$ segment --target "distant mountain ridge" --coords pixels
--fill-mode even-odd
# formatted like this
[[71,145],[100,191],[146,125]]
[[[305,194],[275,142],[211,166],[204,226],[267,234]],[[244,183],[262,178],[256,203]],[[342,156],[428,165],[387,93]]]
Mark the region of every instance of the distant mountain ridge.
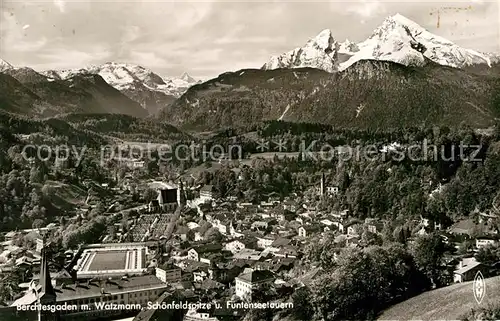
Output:
[[355,44],[348,40],[342,43],[336,41],[330,30],[324,30],[314,38],[308,41],[304,47],[297,48],[283,54],[272,57],[262,68],[267,70],[281,68],[299,68],[308,67],[321,69],[330,72],[336,72],[344,70],[358,61],[363,60],[378,60],[396,62],[407,66],[424,64],[426,58],[441,65],[458,68],[482,64],[489,66],[499,61],[499,55],[490,53],[483,53],[470,49],[462,48],[447,39],[433,34],[413,21],[398,13],[385,19],[382,23],[365,41]]
[[[94,65],[83,68],[60,70],[47,70],[38,72],[28,67],[16,67],[4,60],[0,60],[0,73],[4,73],[13,77],[23,84],[45,83],[46,87],[48,82],[53,82],[57,81],[59,84],[76,76],[82,76],[87,77],[93,75],[97,75],[101,78],[108,84],[132,100],[138,103],[146,112],[140,110],[135,112],[127,110],[126,114],[143,117],[148,114],[156,114],[158,111],[174,101],[184,93],[189,87],[200,82],[191,77],[189,74],[185,73],[179,78],[166,78],[162,77],[148,69],[138,65],[113,62],[109,62],[98,66]],[[66,102],[60,102],[63,106]],[[91,112],[99,112],[97,109]],[[119,110],[116,107],[112,110]],[[75,108],[81,112],[80,108]],[[55,110],[60,109],[57,106]]]
[[92,74],[76,74],[64,80],[58,80],[50,79],[30,68],[10,68],[0,73],[0,109],[10,112],[33,117],[50,117],[70,113],[109,113],[124,114],[142,118],[148,115],[147,111],[141,107],[139,103],[135,102],[107,83],[101,76]]
[[498,55],[484,53],[460,47],[450,41],[431,33],[404,16],[397,14],[384,20],[365,41],[356,44],[348,39],[338,42],[327,28],[304,46],[274,57],[260,69],[244,69],[234,72],[226,72],[205,82],[197,81],[186,73],[177,78],[165,78],[142,66],[113,62],[77,69],[38,72],[28,67],[17,68],[0,59],[0,109],[30,115],[87,114],[112,113],[129,115],[142,118],[154,115],[150,120],[164,122],[187,129],[214,130],[226,127],[246,126],[266,120],[280,120],[296,122],[322,123],[342,127],[375,128],[397,128],[416,125],[454,126],[463,122],[476,127],[488,127],[500,118],[500,65]]
[[165,78],[142,66],[127,63],[110,62],[97,66],[90,66],[78,69],[56,70],[51,70],[40,72],[51,79],[63,80],[78,74],[98,74],[109,84],[130,98],[140,103],[150,114],[154,114],[161,108],[170,103],[180,96],[190,87],[198,82],[186,73],[179,78]]

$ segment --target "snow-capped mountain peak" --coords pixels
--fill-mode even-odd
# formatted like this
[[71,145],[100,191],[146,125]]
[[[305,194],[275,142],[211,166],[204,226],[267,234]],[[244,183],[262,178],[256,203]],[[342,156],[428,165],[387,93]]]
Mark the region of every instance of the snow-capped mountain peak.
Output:
[[[358,45],[363,53],[355,61],[360,60],[359,58],[393,61],[407,65],[417,63],[423,63],[427,58],[439,64],[459,68],[476,64],[486,64],[490,65],[490,60],[486,55],[470,49],[461,48],[449,40],[434,34],[410,19],[398,13],[385,19],[383,23],[376,29],[368,39]],[[347,64],[342,69],[351,64]]]
[[[106,82],[120,91],[133,90],[138,87],[143,86],[150,90],[157,91],[176,97],[180,97],[190,85],[191,83],[183,79],[175,78],[164,78],[149,69],[142,66],[128,63],[108,62],[101,65],[92,65],[85,68],[78,69],[56,70],[51,70],[40,72],[50,78],[65,80],[77,74],[85,73],[96,74],[100,75]],[[192,80],[196,81],[186,74]]]
[[153,88],[159,86],[166,85],[165,81],[161,77],[150,70],[141,66],[132,64],[112,62],[108,62],[100,66],[92,66],[85,68],[91,73],[100,75],[107,83],[120,90],[129,88],[132,85],[137,82],[142,83],[147,86]]
[[9,69],[13,69],[14,68],[11,64],[6,61],[2,59],[0,59],[0,72],[2,72]]
[[190,87],[197,82],[188,75],[183,79],[162,77],[149,69],[142,66],[128,63],[114,62],[108,62],[101,65],[93,65],[83,68],[78,69],[56,70],[51,70],[40,72],[50,80],[65,80],[79,74],[93,74],[101,76],[108,84],[117,89],[130,98],[140,103],[144,108],[153,113],[159,108],[179,97]]
[[386,18],[372,33],[365,41],[356,44],[348,40],[339,44],[334,38],[329,30],[324,30],[317,36],[309,41],[304,47],[295,49],[279,56],[272,57],[269,62],[264,65],[264,69],[308,67],[318,68],[331,72],[344,70],[356,62],[362,60],[379,60],[396,62],[406,65],[421,65],[428,59],[442,65],[458,68],[479,64],[491,65],[491,60],[494,55],[482,53],[474,50],[462,48],[451,41],[428,31],[417,23],[398,13]]
[[178,78],[188,83],[193,83],[193,84],[198,82],[197,80],[192,77],[186,72],[184,72],[180,78]]
[[316,36],[316,37],[310,40],[309,39],[308,45],[312,46],[316,45],[317,47],[321,49],[326,50],[330,49],[333,43],[334,45],[335,41],[335,40],[330,29],[326,29],[322,31]]
[[397,13],[393,15],[386,18],[386,21],[391,21],[399,23],[410,27],[423,29],[423,28],[412,20],[404,16],[399,13]]
[[333,72],[336,70],[337,66],[336,60],[339,47],[339,43],[334,38],[330,30],[325,29],[316,36],[308,41],[307,42],[304,47],[300,47],[278,56],[274,56],[261,68],[266,69],[289,68],[302,68],[307,67],[318,68]]
[[359,51],[359,49],[356,43],[352,42],[348,39],[345,40],[345,41],[341,43],[338,52],[344,54],[352,54],[358,51]]

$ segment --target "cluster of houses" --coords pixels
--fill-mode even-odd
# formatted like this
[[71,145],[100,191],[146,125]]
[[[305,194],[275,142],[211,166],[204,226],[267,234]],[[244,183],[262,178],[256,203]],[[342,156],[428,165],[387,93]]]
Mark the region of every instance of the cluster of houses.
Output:
[[[188,250],[187,260],[199,262],[197,268],[208,269],[197,276],[197,281],[212,274],[208,271],[210,266],[238,262],[235,266],[246,266],[255,270],[268,270],[274,273],[288,271],[297,263],[305,246],[311,238],[325,233],[334,232],[342,246],[359,246],[364,232],[381,235],[386,222],[375,219],[358,220],[350,217],[348,210],[327,213],[311,208],[289,197],[282,201],[270,198],[269,201],[258,204],[239,203],[228,200],[207,202],[197,207],[198,214],[220,233],[223,237],[222,243],[215,252],[194,246]],[[455,265],[454,278],[455,282],[469,281],[474,278],[473,274],[484,267],[472,257],[481,247],[498,242],[498,232],[491,227],[492,214],[482,214],[479,223],[469,220],[460,221],[447,230],[442,229],[441,224],[435,224],[424,218],[415,224],[417,228],[413,231],[412,235],[422,235],[437,229],[445,241],[458,247],[465,238],[474,245],[469,253],[458,255],[448,262]],[[190,227],[194,232],[194,243],[203,242],[203,235],[197,231],[199,225],[191,223]],[[281,274],[281,281],[286,280],[286,274]],[[222,251],[226,251],[227,255],[220,255]],[[236,263],[232,263],[232,269]]]
[[[180,221],[171,232],[173,237],[161,237],[169,228],[169,216],[183,204],[183,187],[154,181],[150,187],[157,191],[157,197],[145,206],[144,213],[130,230],[134,242],[150,242],[164,248],[156,259],[150,262],[148,270],[159,280],[174,290],[182,292],[185,298],[201,298],[251,301],[256,292],[263,286],[269,286],[284,291],[310,284],[321,268],[308,265],[308,270],[304,270],[303,253],[310,242],[328,234],[335,236],[335,248],[363,246],[367,235],[381,236],[388,222],[377,219],[358,219],[350,214],[348,210],[334,211],[320,210],[316,202],[292,195],[283,199],[275,195],[258,204],[240,202],[234,197],[221,200],[216,198],[213,185],[198,186],[199,198],[187,204],[182,213]],[[458,222],[445,231],[442,226],[424,218],[412,225],[412,235],[423,235],[437,229],[445,242],[458,246],[465,241],[473,244],[472,252],[450,258],[448,264],[454,267],[454,282],[463,282],[472,280],[477,272],[487,268],[473,258],[474,252],[483,247],[498,242],[498,231],[494,230],[491,223],[496,217],[492,214],[478,213],[479,222],[469,219]],[[37,244],[37,249],[28,255],[13,244],[13,235],[7,234],[0,255],[0,273],[7,266],[37,262],[43,244]],[[318,190],[321,197],[330,197],[339,193],[338,186],[328,185],[323,174]],[[215,320],[212,315],[204,312],[190,311],[188,320]],[[217,233],[217,242],[212,238]],[[208,228],[212,235],[207,235]]]
[[[3,240],[0,244],[0,279],[2,274],[7,274],[17,268],[27,268],[40,263],[40,255],[43,244],[42,237],[39,235],[45,231],[57,228],[57,225],[52,223],[43,228],[37,229],[29,229],[17,231],[11,231],[3,235]],[[17,241],[23,238],[23,242],[29,242],[33,243],[33,247],[27,248]]]

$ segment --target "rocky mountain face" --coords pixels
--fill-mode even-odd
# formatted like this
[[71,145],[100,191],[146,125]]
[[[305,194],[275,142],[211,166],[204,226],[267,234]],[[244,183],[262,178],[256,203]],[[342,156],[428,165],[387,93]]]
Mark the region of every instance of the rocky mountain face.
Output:
[[316,37],[308,41],[305,46],[271,58],[262,69],[291,68],[309,67],[322,69],[329,72],[341,71],[361,60],[379,60],[399,63],[407,66],[422,65],[428,59],[441,65],[458,68],[462,68],[475,65],[483,65],[490,66],[498,60],[498,55],[483,53],[470,49],[463,48],[446,39],[431,33],[421,26],[400,14],[396,14],[384,20],[365,41],[356,44],[347,40],[343,43],[336,42],[330,30],[324,30]]
[[163,78],[150,70],[141,66],[130,64],[111,62],[98,66],[91,66],[79,69],[59,70],[52,70],[41,72],[46,76],[51,79],[63,80],[78,74],[95,74],[100,76],[109,84],[124,94],[131,99],[138,102],[150,114],[154,114],[161,108],[169,104],[179,97],[191,86],[198,82],[186,73],[179,78]]
[[281,55],[273,57],[261,69],[268,70],[283,68],[316,68],[324,70],[328,72],[336,72],[339,68],[339,64],[346,62],[354,53],[360,50],[356,44],[348,40],[341,43],[335,40],[330,30],[324,30],[314,38],[308,41],[304,47],[297,48]]

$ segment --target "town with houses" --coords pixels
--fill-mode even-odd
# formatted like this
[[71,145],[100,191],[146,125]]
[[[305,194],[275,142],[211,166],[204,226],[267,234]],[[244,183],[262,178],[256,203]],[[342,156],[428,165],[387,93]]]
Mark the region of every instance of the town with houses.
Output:
[[500,69],[498,1],[458,1],[454,4],[422,1],[187,1],[7,0],[1,8],[0,65],[0,321],[260,321],[431,320],[500,321]]
[[[333,197],[340,193],[338,186],[329,184],[323,173],[320,180],[311,187],[313,197],[294,193],[289,197],[269,196],[267,200],[257,203],[242,202],[235,197],[218,198],[212,185],[185,187],[183,182],[148,181],[142,188],[155,191],[149,202],[129,208],[114,209],[117,201],[108,209],[107,215],[114,218],[115,224],[107,229],[107,233],[98,237],[96,244],[80,244],[74,249],[57,254],[62,265],[53,264],[53,255],[49,255],[50,242],[47,236],[59,226],[55,223],[34,229],[5,232],[0,245],[0,279],[15,270],[22,271],[19,287],[23,290],[0,305],[0,320],[8,320],[7,315],[16,315],[19,319],[28,318],[26,313],[38,314],[39,320],[177,320],[194,321],[239,320],[245,312],[240,309],[232,309],[228,302],[251,302],[260,299],[259,290],[272,288],[277,294],[273,301],[291,308],[290,293],[311,284],[322,268],[306,261],[305,253],[308,247],[325,235],[333,235],[333,259],[344,248],[362,246],[362,234],[367,231],[376,237],[381,235],[387,222],[376,219],[361,220],[351,215],[348,210],[328,211],[318,209],[318,199]],[[457,249],[465,239],[474,245],[468,252],[447,257],[446,264],[453,272],[453,283],[471,282],[479,271],[489,275],[499,273],[500,265],[486,266],[475,259],[473,254],[483,247],[498,243],[498,231],[491,228],[491,221],[498,217],[492,213],[479,213],[480,220],[464,219],[445,229],[428,219],[422,218],[414,224],[413,236],[425,235],[432,231],[439,234],[445,243]],[[29,311],[23,307],[37,304],[70,305],[78,308],[59,312]],[[212,303],[211,308],[197,306],[165,309],[158,304],[175,302]],[[132,186],[129,175],[121,185],[112,188],[116,195],[130,192]],[[17,245],[17,240],[28,237],[35,245],[30,249]],[[85,206],[77,215],[84,219],[93,206]],[[101,185],[102,189],[109,189],[106,183]],[[188,191],[195,196],[188,200]]]

